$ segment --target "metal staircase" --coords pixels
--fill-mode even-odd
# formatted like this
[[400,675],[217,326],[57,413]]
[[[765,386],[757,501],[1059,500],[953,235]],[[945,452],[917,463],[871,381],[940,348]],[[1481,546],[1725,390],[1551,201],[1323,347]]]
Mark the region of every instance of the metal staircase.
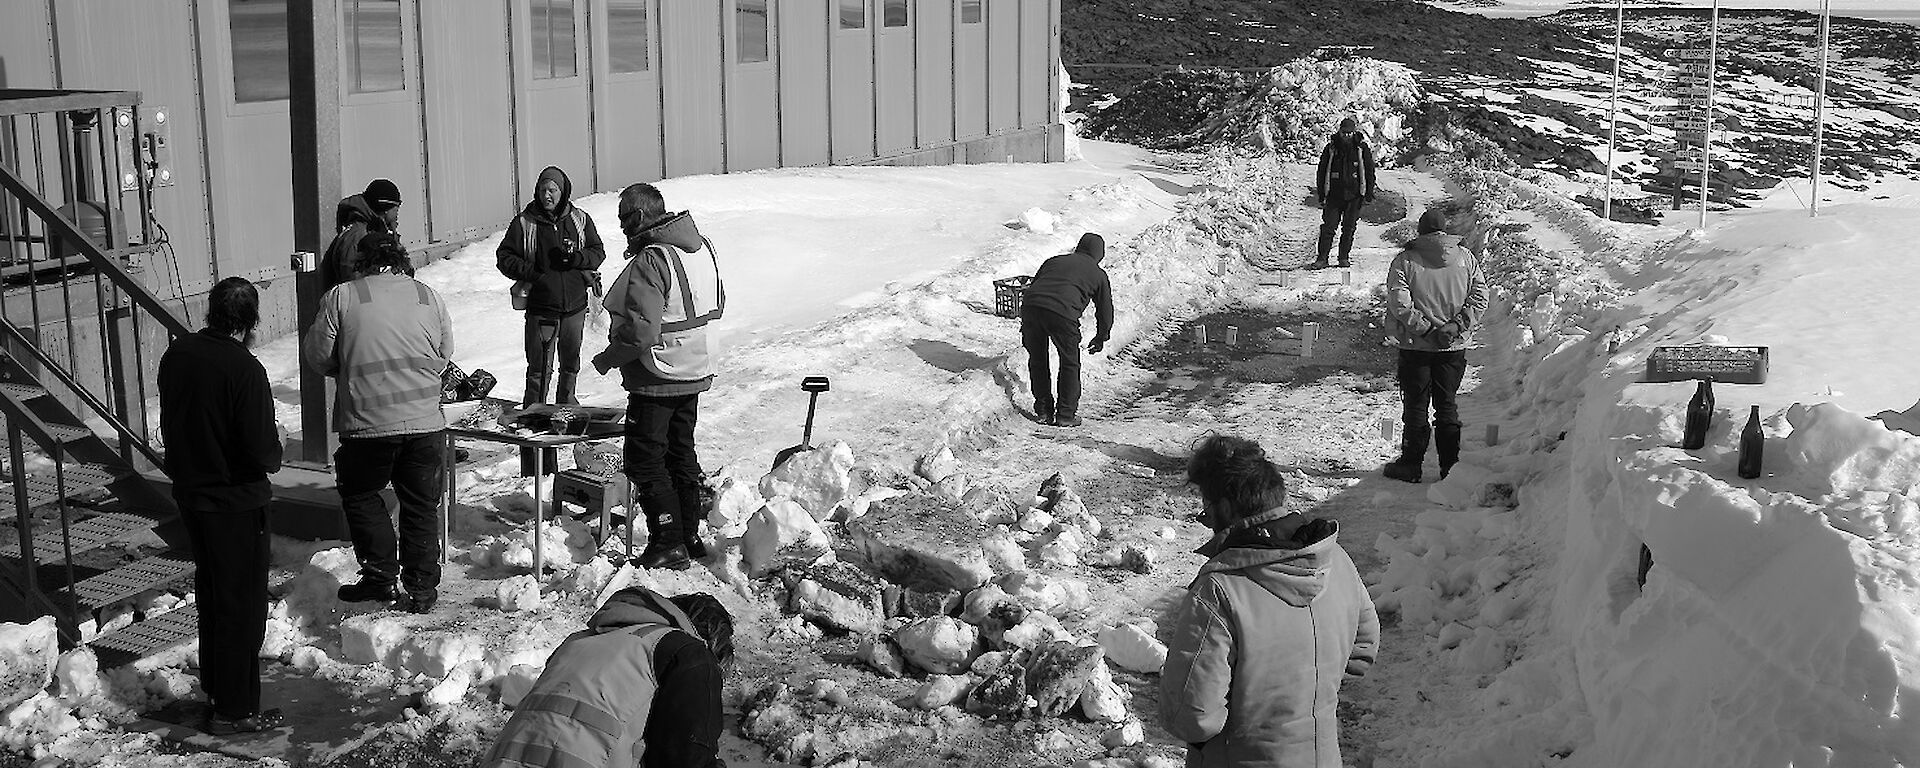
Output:
[[[142,472],[159,472],[163,458],[154,446],[153,381],[161,348],[190,329],[144,281],[143,261],[167,245],[151,215],[152,149],[165,143],[143,130],[138,94],[129,92],[0,91],[0,414],[5,420],[5,467],[0,472],[0,513],[11,520],[11,537],[0,532],[0,620],[19,621],[50,614],[57,619],[63,648],[87,644],[98,650],[103,666],[117,666],[194,639],[197,616],[191,603],[150,617],[143,610],[158,593],[188,593],[194,566],[176,508]],[[92,632],[111,618],[115,630]]]

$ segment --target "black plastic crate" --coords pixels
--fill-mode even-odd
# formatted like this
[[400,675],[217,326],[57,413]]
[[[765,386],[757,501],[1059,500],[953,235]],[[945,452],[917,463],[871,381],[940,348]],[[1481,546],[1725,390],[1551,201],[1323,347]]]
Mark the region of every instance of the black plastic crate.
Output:
[[1021,275],[993,281],[995,292],[995,314],[1000,317],[1009,318],[1018,318],[1022,306],[1024,289],[1033,281],[1031,276]]

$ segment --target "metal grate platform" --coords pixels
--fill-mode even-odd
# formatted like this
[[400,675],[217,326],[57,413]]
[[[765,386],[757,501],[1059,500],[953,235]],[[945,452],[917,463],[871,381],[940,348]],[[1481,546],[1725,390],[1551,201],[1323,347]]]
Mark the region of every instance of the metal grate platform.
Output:
[[[85,464],[69,464],[64,467],[65,497],[69,498],[102,488],[118,480],[118,475],[107,467]],[[51,473],[29,477],[26,482],[29,509],[37,508],[54,502],[61,498],[61,489]],[[0,510],[10,514],[15,511],[15,499],[11,483],[0,484]]]
[[196,570],[193,562],[165,557],[154,557],[125,565],[80,581],[75,588],[76,599],[86,609],[101,607],[157,589],[167,588],[184,580]]
[[89,645],[99,653],[102,668],[113,668],[176,647],[198,637],[198,605],[186,605],[167,613],[128,626],[93,640]]
[[47,390],[42,386],[13,383],[0,383],[0,391],[21,402],[25,402],[47,394]]
[[[154,523],[153,519],[125,513],[106,513],[89,518],[71,526],[71,548],[74,553],[95,549],[127,533],[151,528]],[[64,552],[59,529],[35,531],[34,544],[34,562],[47,562],[64,559]],[[22,553],[18,542],[11,542],[0,547],[0,557],[19,559]]]

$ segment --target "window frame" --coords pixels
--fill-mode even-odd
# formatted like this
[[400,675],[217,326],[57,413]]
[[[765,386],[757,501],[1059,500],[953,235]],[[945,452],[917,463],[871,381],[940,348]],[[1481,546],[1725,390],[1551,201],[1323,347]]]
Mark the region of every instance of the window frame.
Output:
[[[231,116],[247,116],[286,113],[290,107],[291,73],[287,72],[286,89],[288,95],[275,98],[246,100],[241,99],[238,77],[240,61],[234,33],[233,0],[229,0],[224,5],[227,34],[223,42],[226,55],[227,114]],[[285,17],[290,25],[291,4],[290,0],[280,0],[286,8]],[[285,58],[283,49],[281,59]]]
[[[830,21],[836,33],[870,33],[873,29],[871,0],[832,0],[829,9],[832,16]],[[856,27],[845,26],[847,4],[851,2],[859,3],[861,10],[860,18],[862,26]]]
[[765,13],[765,37],[763,50],[765,58],[755,61],[745,61],[741,57],[745,50],[741,39],[743,27],[741,23],[743,0],[731,0],[731,53],[727,62],[729,66],[744,69],[769,68],[773,66],[776,55],[775,46],[775,8],[773,0],[759,0]]
[[[958,0],[958,23],[962,25],[969,25],[984,24],[986,15],[985,0]],[[971,21],[967,21],[967,10],[970,6],[975,12],[975,18]]]
[[399,38],[397,54],[400,66],[399,87],[387,90],[356,92],[353,78],[359,74],[358,59],[354,57],[360,41],[350,21],[361,0],[341,0],[340,37],[342,70],[340,74],[342,104],[379,103],[409,99],[413,88],[412,72],[408,64],[411,51],[411,33],[408,22],[411,6],[408,0],[393,0],[397,13]]
[[[879,24],[875,31],[885,34],[891,31],[914,29],[914,0],[878,0],[877,12],[872,15],[878,16]],[[896,1],[901,10],[905,12],[905,18],[903,23],[896,25],[888,24],[887,13]]]
[[[652,0],[608,0],[606,7],[607,20],[603,26],[606,43],[607,75],[613,81],[626,81],[656,76],[658,67],[657,57],[656,32],[658,21],[655,4]],[[644,46],[644,65],[642,69],[621,71],[614,68],[614,30],[614,2],[625,2],[638,8],[645,23]]]
[[[573,74],[565,76],[541,76],[536,68],[534,19],[537,8],[543,7],[550,10],[557,0],[528,0],[526,6],[528,10],[526,29],[529,44],[527,52],[529,82],[531,88],[562,87],[573,87],[586,72],[582,57],[582,10],[591,0],[565,0],[571,9],[569,15],[573,28]],[[549,68],[554,60],[552,54],[551,35],[550,33],[547,62]]]

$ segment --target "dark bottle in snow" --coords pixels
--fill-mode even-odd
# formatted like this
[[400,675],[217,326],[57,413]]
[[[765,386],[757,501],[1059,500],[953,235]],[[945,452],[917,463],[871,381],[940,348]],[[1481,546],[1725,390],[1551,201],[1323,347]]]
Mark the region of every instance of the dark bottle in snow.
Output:
[[1737,465],[1738,476],[1742,478],[1758,478],[1761,474],[1764,444],[1764,437],[1758,405],[1751,406],[1749,418],[1741,433]]
[[1688,406],[1681,448],[1689,450],[1699,449],[1705,447],[1707,432],[1711,423],[1715,402],[1710,379],[1700,379],[1695,393]]

